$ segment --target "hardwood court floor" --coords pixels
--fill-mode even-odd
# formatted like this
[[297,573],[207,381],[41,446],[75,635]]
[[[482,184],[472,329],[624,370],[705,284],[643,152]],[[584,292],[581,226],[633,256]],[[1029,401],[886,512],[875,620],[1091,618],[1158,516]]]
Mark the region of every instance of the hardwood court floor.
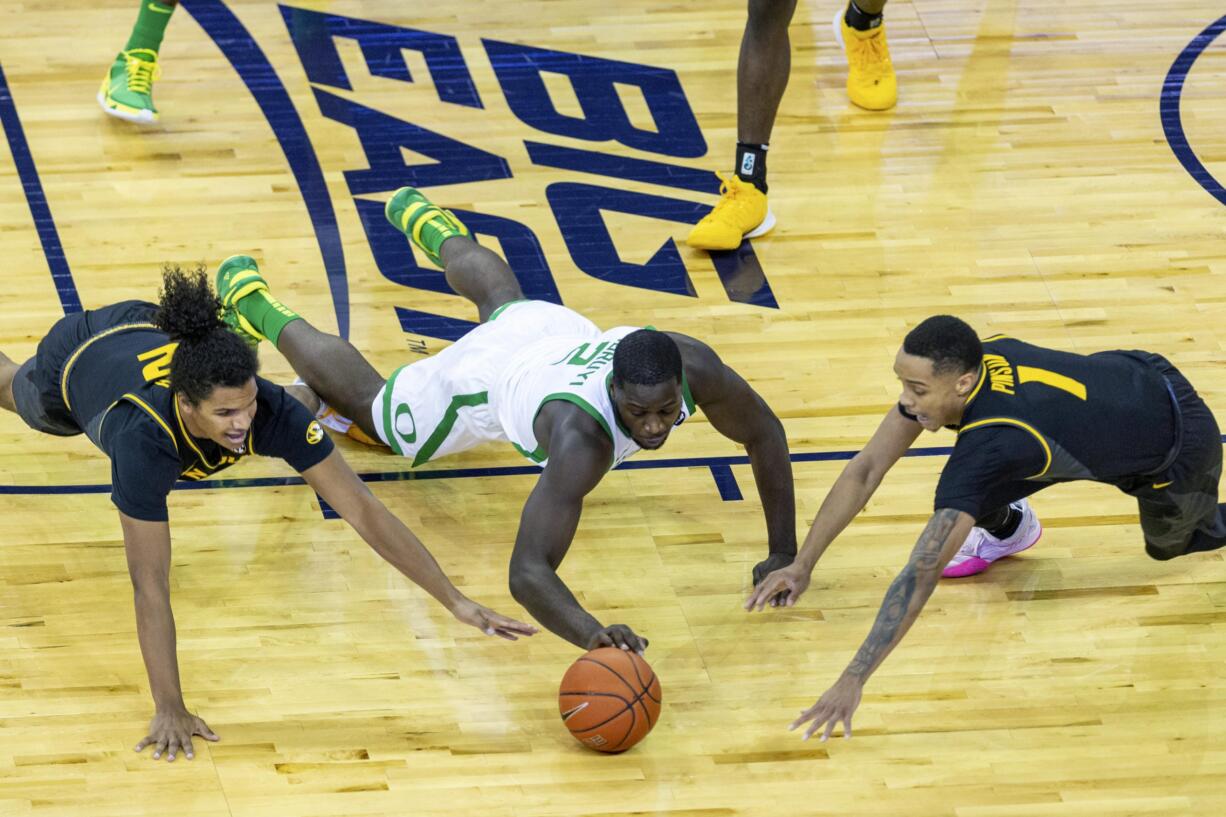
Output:
[[[735,61],[745,13],[743,2],[310,3],[308,10],[455,36],[483,107],[441,102],[420,52],[405,51],[415,83],[371,75],[354,40],[336,41],[350,89],[308,75],[275,3],[188,0],[169,25],[157,98],[164,120],[144,130],[104,117],[91,97],[136,14],[132,0],[0,5],[0,60],[66,261],[48,262],[51,221],[30,215],[27,162],[11,131],[0,145],[0,350],[23,360],[63,308],[50,272],[67,268],[83,305],[155,296],[158,266],[254,253],[285,301],[327,328],[340,320],[300,180],[335,214],[335,248],[344,253],[350,337],[384,372],[415,358],[423,339],[404,333],[394,307],[472,321],[472,310],[457,298],[384,276],[360,218],[398,185],[384,144],[373,184],[344,175],[369,167],[361,141],[336,112],[362,105],[502,157],[511,176],[431,187],[440,203],[513,221],[535,234],[562,299],[604,326],[648,322],[708,339],[778,410],[796,454],[855,451],[896,396],[890,360],[905,329],[934,311],[958,313],[977,327],[1075,351],[1134,346],[1168,354],[1219,411],[1226,410],[1224,204],[1206,192],[1226,171],[1226,43],[1208,38],[1182,84],[1181,124],[1206,188],[1181,166],[1164,133],[1159,94],[1175,57],[1223,12],[1218,3],[893,0],[886,10],[902,100],[884,115],[849,107],[828,2],[802,1],[793,24],[793,75],[770,146],[771,199],[780,227],[753,247],[778,309],[732,298],[761,284],[750,262],[722,281],[707,256],[680,248],[696,298],[619,284],[584,271],[604,239],[548,200],[552,184],[585,184],[629,211],[605,214],[621,261],[642,265],[689,224],[641,215],[652,195],[674,216],[714,200],[707,193],[532,164],[525,141],[705,170],[728,168],[735,136]],[[36,436],[7,414],[0,429],[0,787],[0,815],[485,815],[489,817],[820,814],[991,817],[1226,814],[1226,567],[1219,552],[1159,564],[1145,558],[1131,500],[1103,486],[1064,486],[1034,501],[1048,530],[1040,546],[979,578],[941,585],[913,631],[868,684],[852,742],[801,743],[784,726],[837,676],[868,629],[883,593],[926,518],[942,456],[906,459],[824,561],[799,608],[751,616],[739,611],[765,537],[748,466],[732,467],[745,500],[722,502],[707,464],[613,473],[592,497],[562,575],[599,619],[628,622],[653,640],[648,656],[664,682],[665,717],[647,741],[622,757],[587,754],[566,735],[555,710],[556,682],[577,651],[548,633],[521,644],[496,643],[462,627],[388,568],[301,486],[183,491],[173,496],[173,594],[186,699],[224,739],[171,766],[132,753],[150,715],[118,525],[107,495],[73,488],[107,483],[109,466],[84,440]],[[512,114],[483,38],[675,70],[707,148],[684,157],[535,129]],[[505,567],[530,475],[374,483],[374,491],[421,534],[466,593],[512,613]],[[737,455],[698,415],[654,459]],[[805,529],[842,462],[797,463],[798,526]],[[437,468],[518,466],[510,448],[467,453]],[[342,442],[359,470],[401,472],[406,463]],[[583,116],[563,76],[545,82],[560,113]],[[289,475],[279,463],[248,462],[225,474],[237,478]],[[641,94],[621,85],[631,125],[652,128]],[[285,135],[299,116],[308,141],[276,141],[255,95]],[[286,362],[265,349],[266,374],[288,380]],[[275,100],[260,53],[288,93]],[[50,496],[12,486],[66,486]]]

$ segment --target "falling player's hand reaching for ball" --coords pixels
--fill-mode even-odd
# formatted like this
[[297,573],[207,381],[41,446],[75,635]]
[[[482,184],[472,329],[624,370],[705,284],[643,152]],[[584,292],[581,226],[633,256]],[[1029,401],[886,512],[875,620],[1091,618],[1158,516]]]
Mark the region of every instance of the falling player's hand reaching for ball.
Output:
[[460,621],[476,628],[487,634],[514,641],[521,636],[528,637],[539,632],[536,627],[499,614],[469,599],[462,599],[450,611]]
[[768,604],[773,607],[784,606],[793,606],[809,585],[811,573],[804,565],[793,562],[788,566],[775,570],[759,580],[743,607],[748,611],[761,610]]

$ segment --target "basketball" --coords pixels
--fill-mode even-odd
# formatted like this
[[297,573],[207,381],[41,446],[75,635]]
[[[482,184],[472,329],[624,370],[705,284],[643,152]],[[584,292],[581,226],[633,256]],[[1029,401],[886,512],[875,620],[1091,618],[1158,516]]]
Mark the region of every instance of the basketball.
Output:
[[590,651],[575,661],[563,676],[559,693],[559,708],[562,719],[573,736],[586,747],[600,752],[617,753],[633,747],[649,733],[659,719],[662,697],[659,679],[644,659],[636,653],[612,647],[604,647]]

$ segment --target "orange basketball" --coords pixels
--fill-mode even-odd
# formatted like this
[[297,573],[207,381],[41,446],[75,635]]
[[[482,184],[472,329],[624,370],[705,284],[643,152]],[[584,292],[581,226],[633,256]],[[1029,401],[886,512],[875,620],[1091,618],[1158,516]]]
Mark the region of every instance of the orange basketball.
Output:
[[644,738],[658,721],[662,699],[661,685],[658,678],[644,659],[635,653],[612,647],[604,647],[590,651],[575,661],[562,678],[559,694],[559,706],[562,719],[574,737],[586,747],[603,752],[615,753],[627,750]]

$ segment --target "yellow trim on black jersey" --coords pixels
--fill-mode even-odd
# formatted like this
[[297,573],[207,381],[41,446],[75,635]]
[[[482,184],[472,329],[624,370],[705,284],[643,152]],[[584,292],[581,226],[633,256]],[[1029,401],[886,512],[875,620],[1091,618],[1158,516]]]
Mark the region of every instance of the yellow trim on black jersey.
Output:
[[71,405],[68,397],[67,388],[69,373],[79,357],[86,349],[96,341],[122,331],[138,329],[158,329],[157,325],[150,323],[134,323],[115,326],[101,332],[85,340],[71,355],[66,362],[62,371],[60,380],[61,396],[66,407],[71,411]]
[[1046,462],[1043,470],[1025,479],[1034,479],[1045,475],[1051,467],[1053,458],[1050,447],[1042,435],[1033,427],[1019,420],[1002,417],[995,417],[976,421],[961,427],[958,431],[959,437],[964,432],[987,425],[1002,424],[1012,425],[1026,430],[1034,436],[1044,451]]
[[131,401],[145,411],[160,425],[170,438],[177,453],[179,449],[176,438],[170,427],[162,417],[152,408],[146,403],[134,394],[128,392],[120,399],[126,399]]
[[199,447],[195,444],[191,434],[186,428],[182,419],[177,397],[172,395],[172,400],[176,417],[185,440],[189,446],[196,454],[205,468],[212,470],[216,470],[218,466],[210,463],[208,461]]
[[986,381],[987,375],[987,366],[981,362],[979,379],[976,385],[966,399],[964,405],[969,405],[975,398]]
[[1003,334],[996,334],[980,340],[984,343],[992,342],[1001,340],[1014,339],[1010,336]]
[[[210,464],[205,457],[200,449],[195,445],[193,437],[187,429],[182,419],[177,398],[172,396],[172,400],[174,403],[176,418],[183,433],[184,438],[206,468],[218,471],[227,454],[222,454],[217,465]],[[253,428],[249,428],[247,438],[246,447],[251,454],[255,454],[252,443]],[[236,456],[241,457],[242,453]]]

